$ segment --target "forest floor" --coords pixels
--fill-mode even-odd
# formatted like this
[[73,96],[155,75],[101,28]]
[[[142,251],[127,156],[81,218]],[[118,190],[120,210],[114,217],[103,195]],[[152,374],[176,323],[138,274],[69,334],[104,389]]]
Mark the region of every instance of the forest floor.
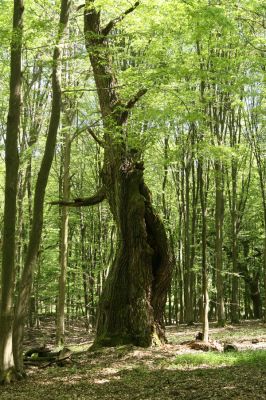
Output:
[[[94,400],[162,400],[174,399],[187,400],[227,399],[234,400],[266,400],[266,325],[255,320],[254,322],[243,322],[238,325],[228,325],[224,328],[217,328],[213,323],[210,330],[211,338],[221,343],[227,342],[236,343],[240,351],[226,352],[205,352],[190,349],[188,345],[180,343],[185,341],[193,340],[201,325],[196,325],[192,327],[182,326],[167,328],[168,344],[162,347],[144,349],[131,346],[123,346],[115,348],[107,348],[92,352],[88,351],[93,339],[85,330],[81,323],[68,327],[67,338],[67,347],[71,349],[73,353],[69,363],[62,367],[53,364],[44,368],[36,366],[29,366],[27,370],[28,378],[24,381],[16,382],[10,385],[0,387],[0,400],[68,400],[76,399],[83,400],[87,399]],[[26,342],[28,348],[38,344],[52,345],[54,340],[53,327],[46,322],[37,330],[29,330]]]

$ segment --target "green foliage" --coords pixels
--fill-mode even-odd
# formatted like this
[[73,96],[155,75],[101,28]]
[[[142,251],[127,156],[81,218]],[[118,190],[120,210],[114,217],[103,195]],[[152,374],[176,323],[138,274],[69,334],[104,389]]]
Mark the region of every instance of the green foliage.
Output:
[[[185,221],[184,208],[189,207],[189,231],[194,207],[197,215],[194,245],[190,242],[190,252],[195,249],[195,257],[191,269],[196,275],[195,304],[200,296],[201,230],[199,201],[192,204],[193,187],[192,166],[197,189],[198,161],[203,160],[204,178],[209,187],[206,195],[208,220],[208,262],[211,272],[211,295],[214,302],[216,293],[215,274],[215,162],[222,162],[225,200],[224,247],[223,251],[225,290],[229,305],[231,272],[232,222],[231,198],[232,182],[231,170],[233,161],[237,163],[237,203],[243,204],[243,186],[249,175],[249,163],[251,158],[251,172],[247,199],[239,229],[239,261],[245,261],[241,242],[250,240],[250,253],[247,261],[250,274],[260,271],[260,287],[263,298],[261,255],[254,260],[255,248],[262,253],[264,237],[262,195],[255,157],[250,158],[257,145],[263,161],[265,157],[265,58],[264,5],[261,1],[241,0],[215,1],[143,0],[135,10],[118,23],[108,36],[110,57],[114,61],[113,65],[120,99],[126,103],[144,86],[148,91],[132,110],[126,132],[127,149],[137,149],[145,163],[145,178],[152,189],[154,205],[163,219],[172,238],[172,246],[178,268],[173,280],[173,288],[178,294],[183,277]],[[98,100],[83,37],[83,9],[75,11],[80,2],[75,1],[71,13],[71,26],[64,46],[63,73],[63,117],[52,171],[47,191],[43,241],[39,257],[40,271],[35,273],[35,285],[38,289],[40,299],[52,298],[54,311],[58,287],[57,281],[59,270],[59,211],[48,203],[60,197],[59,184],[62,149],[66,132],[70,133],[72,140],[70,175],[71,198],[89,196],[99,185],[104,153],[88,134],[85,127],[90,125],[101,139],[105,131],[100,120]],[[51,69],[52,51],[55,40],[60,2],[51,0],[43,2],[30,0],[25,3],[23,57],[23,113],[20,136],[20,189],[24,191],[22,202],[22,226],[18,240],[24,247],[17,264],[23,263],[31,221],[32,193],[44,148],[51,106]],[[68,295],[75,302],[79,296],[83,297],[84,269],[89,278],[94,298],[90,301],[96,306],[103,282],[114,257],[116,235],[110,211],[105,204],[91,209],[69,209],[69,258]],[[8,0],[1,0],[0,5],[0,188],[0,222],[3,214],[4,162],[3,149],[7,116],[12,9]],[[104,25],[131,7],[132,3],[125,0],[95,0],[96,5],[101,11]],[[189,204],[186,205],[184,180],[186,167],[189,171]],[[82,228],[85,232],[83,255],[80,241]],[[27,169],[31,167],[29,185],[27,189]],[[122,140],[114,126],[111,134]],[[243,311],[244,283],[240,289]],[[167,152],[164,147],[164,138],[168,138]],[[166,198],[166,209],[162,208]]]

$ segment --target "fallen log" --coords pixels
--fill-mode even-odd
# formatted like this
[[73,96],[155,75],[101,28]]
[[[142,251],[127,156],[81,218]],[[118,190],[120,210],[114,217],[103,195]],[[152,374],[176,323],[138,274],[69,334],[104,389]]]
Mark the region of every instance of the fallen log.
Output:
[[30,357],[34,354],[38,354],[39,357],[45,357],[46,355],[51,353],[51,349],[47,347],[46,348],[46,345],[43,346],[31,348],[25,352],[24,357]]
[[50,365],[55,363],[58,365],[62,366],[66,360],[70,360],[72,353],[71,349],[65,348],[61,349],[63,350],[57,351],[52,352],[50,348],[47,352],[41,347],[42,348],[37,348],[31,349],[25,353],[24,359],[24,363],[28,365],[39,365],[44,362],[49,363],[44,366],[41,367],[44,368]]

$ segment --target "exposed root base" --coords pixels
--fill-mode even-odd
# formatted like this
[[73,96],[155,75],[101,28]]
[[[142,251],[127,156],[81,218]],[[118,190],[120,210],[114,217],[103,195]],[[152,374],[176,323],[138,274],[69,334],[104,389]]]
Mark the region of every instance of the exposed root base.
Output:
[[160,340],[159,336],[157,334],[153,334],[148,337],[142,337],[126,335],[124,336],[119,335],[107,336],[102,336],[98,338],[96,338],[93,344],[90,349],[92,351],[96,350],[102,347],[114,347],[126,345],[132,345],[134,346],[146,348],[152,346],[161,346],[165,342]]
[[2,371],[0,373],[0,385],[2,385],[9,384],[13,382],[22,380],[26,378],[26,373],[23,371],[16,371],[15,368],[9,368],[8,370]]

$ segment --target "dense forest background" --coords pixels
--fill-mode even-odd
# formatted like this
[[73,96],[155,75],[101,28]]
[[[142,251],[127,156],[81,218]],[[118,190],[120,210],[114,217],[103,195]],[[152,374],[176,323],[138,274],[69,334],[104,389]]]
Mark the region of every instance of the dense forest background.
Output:
[[[145,167],[144,177],[152,193],[153,205],[165,226],[172,256],[171,286],[168,290],[164,316],[164,324],[189,324],[209,318],[222,326],[228,321],[237,322],[241,319],[259,319],[266,315],[266,163],[265,108],[265,40],[266,8],[262,1],[256,0],[186,0],[142,0],[140,4],[127,1],[96,0],[85,4],[101,11],[102,24],[108,31],[107,57],[111,60],[112,74],[116,77],[115,89],[128,108],[127,122],[122,139],[129,155],[139,158]],[[101,174],[105,161],[106,124],[100,111],[99,100],[88,49],[93,39],[84,40],[83,24],[84,5],[77,1],[71,2],[69,18],[64,27],[64,36],[58,32],[60,2],[52,0],[40,1],[27,0],[25,4],[22,43],[21,91],[22,96],[18,146],[19,165],[16,204],[16,241],[14,291],[14,303],[19,293],[20,279],[29,249],[29,238],[33,223],[36,186],[46,142],[55,95],[52,77],[55,66],[55,45],[61,48],[61,115],[53,161],[46,190],[43,217],[42,239],[38,248],[26,321],[31,326],[39,326],[44,316],[57,316],[58,342],[63,341],[63,318],[69,325],[74,318],[82,318],[88,332],[95,329],[98,304],[106,280],[115,259],[120,237],[107,201],[88,207],[79,207],[84,199],[93,195],[100,186]],[[11,35],[14,47],[19,46],[14,36],[11,1],[3,0],[0,5],[0,172],[0,228],[3,233],[4,216],[6,122],[9,104],[10,48]],[[120,131],[114,129],[112,141],[120,145]],[[60,200],[73,206],[57,205]],[[108,29],[108,20],[114,22]],[[2,232],[0,238],[2,248],[3,236]],[[97,54],[101,58],[101,48]]]

